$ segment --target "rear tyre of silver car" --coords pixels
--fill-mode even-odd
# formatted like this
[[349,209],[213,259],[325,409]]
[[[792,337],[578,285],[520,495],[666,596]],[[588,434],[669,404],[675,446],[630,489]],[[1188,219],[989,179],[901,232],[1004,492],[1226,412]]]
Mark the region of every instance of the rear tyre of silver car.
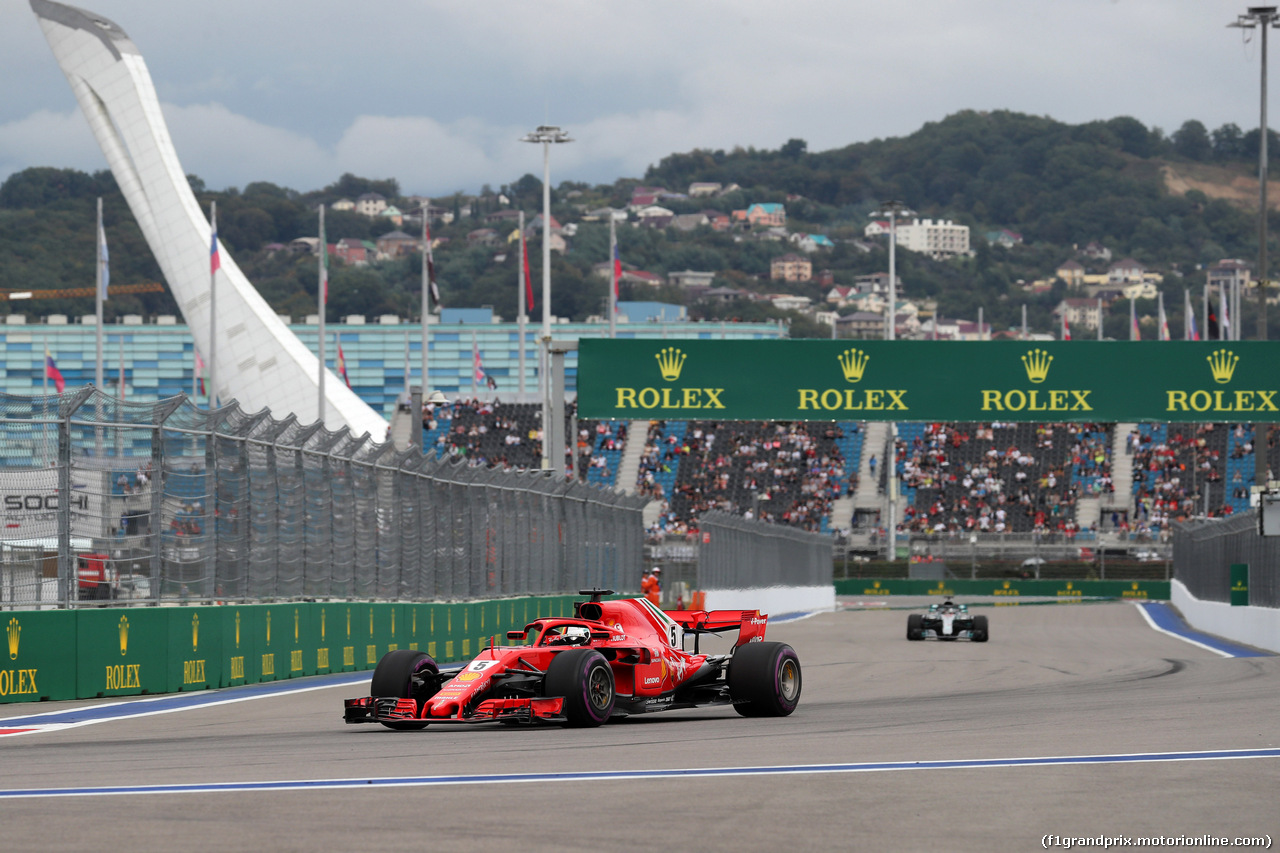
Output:
[[744,717],[769,717],[790,715],[796,709],[801,694],[802,676],[798,656],[790,646],[782,643],[758,642],[740,646],[734,651],[729,667],[727,682],[735,710]]
[[988,617],[984,615],[976,615],[973,618],[972,641],[977,642],[985,642],[989,639]]
[[[371,695],[376,698],[413,698],[421,700],[430,697],[420,694],[414,695],[412,679],[415,674],[424,673],[437,674],[439,670],[434,660],[420,650],[400,649],[388,653],[381,658],[375,669],[371,683]],[[387,728],[398,730],[417,730],[425,728],[429,723],[413,721],[379,721]]]
[[557,653],[548,667],[544,682],[544,695],[548,697],[564,697],[563,713],[568,727],[597,727],[607,721],[612,714],[615,702],[615,683],[611,667],[603,655],[593,649],[573,649]]
[[907,640],[921,640],[924,638],[923,619],[923,614],[909,614],[907,625]]

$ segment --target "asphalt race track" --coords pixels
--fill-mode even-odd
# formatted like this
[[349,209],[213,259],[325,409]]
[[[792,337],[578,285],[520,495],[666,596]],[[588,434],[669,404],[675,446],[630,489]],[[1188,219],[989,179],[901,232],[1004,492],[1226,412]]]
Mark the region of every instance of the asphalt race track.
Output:
[[[906,641],[906,610],[849,609],[769,626],[769,638],[790,642],[800,654],[804,678],[801,706],[791,718],[752,720],[718,707],[634,718],[591,730],[439,726],[411,733],[341,723],[341,698],[362,693],[367,683],[336,685],[306,678],[283,686],[317,689],[172,710],[158,702],[128,703],[134,711],[165,711],[0,738],[0,850],[263,850],[571,850],[1024,850],[1041,849],[1044,836],[1267,836],[1280,843],[1280,657],[1228,658],[1152,629],[1133,604],[974,607],[991,618],[991,642]],[[31,715],[70,710],[87,719],[100,701],[0,706],[0,727]],[[233,690],[201,694],[204,701],[243,698]]]

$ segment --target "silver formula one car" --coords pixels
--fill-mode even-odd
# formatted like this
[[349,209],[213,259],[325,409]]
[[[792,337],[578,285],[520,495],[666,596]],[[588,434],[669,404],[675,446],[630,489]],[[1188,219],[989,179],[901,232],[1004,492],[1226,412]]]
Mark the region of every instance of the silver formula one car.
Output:
[[948,599],[940,604],[931,604],[926,613],[913,613],[908,616],[907,633],[907,640],[922,640],[931,634],[942,640],[954,640],[964,636],[975,642],[986,642],[989,636],[988,621],[986,615],[970,615],[967,605],[955,603]]

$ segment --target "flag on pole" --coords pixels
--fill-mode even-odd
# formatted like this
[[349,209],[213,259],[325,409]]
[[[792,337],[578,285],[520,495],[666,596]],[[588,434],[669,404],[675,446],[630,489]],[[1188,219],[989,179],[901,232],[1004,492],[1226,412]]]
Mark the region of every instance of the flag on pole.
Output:
[[1215,309],[1210,305],[1208,309],[1207,331],[1206,329],[1207,340],[1211,340],[1220,339],[1220,326]]
[[1131,297],[1130,302],[1131,326],[1131,341],[1137,341],[1141,340],[1140,329],[1136,315],[1136,302]]
[[615,304],[615,306],[619,296],[618,285],[623,273],[623,269],[618,246],[616,239],[616,234],[612,234],[611,256],[612,262],[612,282]]
[[217,272],[220,268],[220,257],[218,247],[217,229],[216,220],[216,213],[214,211],[211,226],[211,238],[210,265],[211,275]]
[[45,348],[45,376],[53,381],[56,389],[57,393],[62,393],[65,388],[65,381],[52,356],[47,347]]
[[1160,294],[1159,307],[1159,323],[1158,340],[1164,341],[1168,341],[1172,340],[1163,303],[1163,294]]
[[424,210],[424,235],[425,245],[424,250],[426,254],[429,289],[431,303],[436,307],[440,307],[440,297],[436,277],[432,246],[432,240],[429,229],[429,217]]
[[1195,317],[1194,311],[1188,311],[1188,339],[1194,341],[1200,341],[1200,336]]
[[199,351],[195,349],[194,353],[195,359],[195,372],[198,385],[198,393],[202,395],[205,394],[205,384],[204,379],[205,365],[203,360]]
[[337,348],[337,372],[346,384],[348,388],[352,388],[347,371],[345,358],[340,342]]
[[483,368],[478,342],[473,341],[473,354],[474,374],[475,384],[478,386],[485,382],[485,372]]
[[1064,311],[1062,322],[1062,341],[1071,341],[1071,336],[1068,319]]
[[527,244],[523,231],[521,234],[521,247],[526,295],[526,308],[527,312],[532,312],[534,307],[534,293],[531,281]]
[[109,255],[105,232],[101,219],[98,220],[99,263],[101,267],[100,286],[100,291],[99,296],[104,302],[108,297],[109,275]]
[[1221,340],[1228,340],[1232,338],[1231,329],[1231,324],[1229,310],[1229,302],[1226,287],[1220,286],[1221,315],[1220,322]]

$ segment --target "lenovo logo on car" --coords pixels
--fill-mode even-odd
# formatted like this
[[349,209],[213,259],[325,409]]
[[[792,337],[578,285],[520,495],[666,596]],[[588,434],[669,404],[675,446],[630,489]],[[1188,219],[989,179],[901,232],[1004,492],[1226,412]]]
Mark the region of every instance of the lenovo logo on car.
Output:
[[646,677],[644,681],[645,686],[655,686],[661,683],[661,679],[657,677]]

